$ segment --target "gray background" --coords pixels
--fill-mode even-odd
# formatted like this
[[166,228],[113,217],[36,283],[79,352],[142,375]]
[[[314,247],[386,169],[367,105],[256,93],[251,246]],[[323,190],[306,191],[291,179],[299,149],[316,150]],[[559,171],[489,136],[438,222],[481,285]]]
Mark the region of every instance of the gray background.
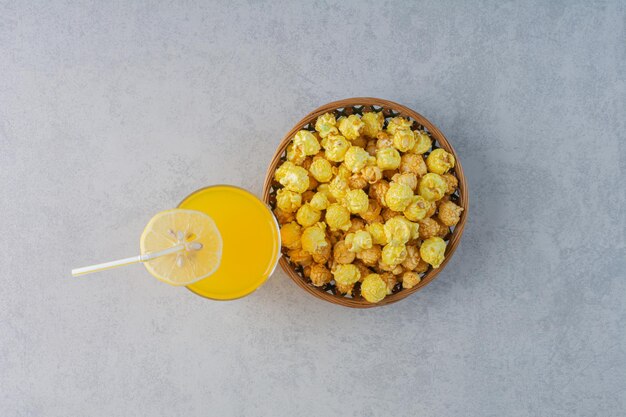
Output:
[[[626,407],[626,193],[626,58],[625,7],[623,2],[422,2],[358,2],[291,4],[114,1],[110,2],[0,2],[0,416],[16,416],[622,416]],[[469,180],[471,209],[465,235],[453,260],[430,287],[397,305],[366,311],[348,310],[310,297],[279,271],[254,295],[232,303],[211,302],[152,279],[140,265],[74,280],[70,268],[136,254],[140,232],[152,214],[171,207],[192,190],[214,183],[232,183],[260,195],[265,169],[282,135],[308,111],[331,100],[364,95],[392,99],[415,109],[437,124],[457,149]]]

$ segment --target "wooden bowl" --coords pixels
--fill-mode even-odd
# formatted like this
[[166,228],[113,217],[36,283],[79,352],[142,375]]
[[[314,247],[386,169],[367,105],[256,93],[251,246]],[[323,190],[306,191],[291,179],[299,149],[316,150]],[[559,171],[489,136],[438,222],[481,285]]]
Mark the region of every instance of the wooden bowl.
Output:
[[376,304],[369,303],[360,296],[348,297],[332,290],[325,290],[321,287],[315,287],[302,274],[301,268],[290,264],[286,256],[281,257],[279,263],[282,268],[296,284],[313,296],[335,304],[353,308],[367,308],[383,306],[399,301],[420,290],[434,280],[450,260],[460,241],[468,213],[469,199],[467,185],[459,157],[441,131],[420,114],[402,105],[384,99],[365,97],[359,97],[340,100],[326,104],[312,111],[296,124],[283,138],[269,165],[264,183],[263,194],[263,200],[274,209],[275,205],[275,192],[273,176],[277,168],[285,159],[286,149],[294,136],[299,130],[305,129],[313,131],[317,117],[327,112],[334,112],[336,116],[354,114],[360,114],[366,111],[382,111],[385,116],[386,122],[390,117],[401,116],[414,120],[414,128],[423,128],[428,132],[433,140],[433,148],[440,147],[453,154],[456,160],[455,168],[450,172],[456,175],[459,183],[457,192],[451,196],[453,201],[464,209],[459,222],[446,238],[447,244],[444,262],[436,269],[431,268],[423,274],[420,283],[411,289],[403,289],[388,296],[383,300]]

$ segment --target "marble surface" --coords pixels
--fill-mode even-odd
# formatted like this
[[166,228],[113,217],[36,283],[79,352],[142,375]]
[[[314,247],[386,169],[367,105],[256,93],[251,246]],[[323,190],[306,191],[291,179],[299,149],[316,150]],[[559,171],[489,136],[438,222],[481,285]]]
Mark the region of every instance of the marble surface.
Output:
[[[152,2],[142,1],[0,1],[0,402],[1,416],[623,416],[626,405],[626,45],[626,8],[621,1],[512,2],[508,1],[356,2]],[[363,95],[387,98],[416,109],[439,126],[458,150],[470,184],[471,212],[463,239],[452,261],[435,282],[411,298],[386,308],[358,312],[313,299],[278,271],[255,295],[232,303],[211,302],[151,279],[141,266],[78,279],[70,278],[70,268],[136,253],[140,231],[154,212],[171,207],[192,190],[212,183],[232,183],[260,195],[265,168],[280,138],[299,118],[317,106],[336,99]]]

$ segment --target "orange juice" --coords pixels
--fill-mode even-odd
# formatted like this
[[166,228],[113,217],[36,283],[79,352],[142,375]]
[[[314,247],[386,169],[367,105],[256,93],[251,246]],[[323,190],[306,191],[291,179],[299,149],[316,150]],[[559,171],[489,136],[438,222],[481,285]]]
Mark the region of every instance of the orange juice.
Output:
[[209,215],[215,222],[223,240],[222,258],[219,268],[210,276],[187,287],[196,294],[212,299],[227,300],[239,298],[249,294],[263,284],[276,267],[280,254],[280,236],[278,224],[270,210],[263,202],[250,193],[237,187],[222,185],[217,185],[201,189],[188,196],[179,204],[179,208],[201,211]]

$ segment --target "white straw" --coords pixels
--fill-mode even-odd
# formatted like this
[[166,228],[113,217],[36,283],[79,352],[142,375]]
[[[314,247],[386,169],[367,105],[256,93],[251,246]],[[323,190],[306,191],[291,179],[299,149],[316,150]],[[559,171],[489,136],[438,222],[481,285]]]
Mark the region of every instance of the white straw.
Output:
[[[143,255],[136,256],[94,265],[73,269],[71,272],[72,276],[76,277],[82,275],[90,273],[102,271],[118,267],[146,261],[162,256],[168,255],[182,251],[186,249],[186,245],[182,244],[160,251],[148,253]],[[197,250],[194,246],[189,249],[193,249]]]

